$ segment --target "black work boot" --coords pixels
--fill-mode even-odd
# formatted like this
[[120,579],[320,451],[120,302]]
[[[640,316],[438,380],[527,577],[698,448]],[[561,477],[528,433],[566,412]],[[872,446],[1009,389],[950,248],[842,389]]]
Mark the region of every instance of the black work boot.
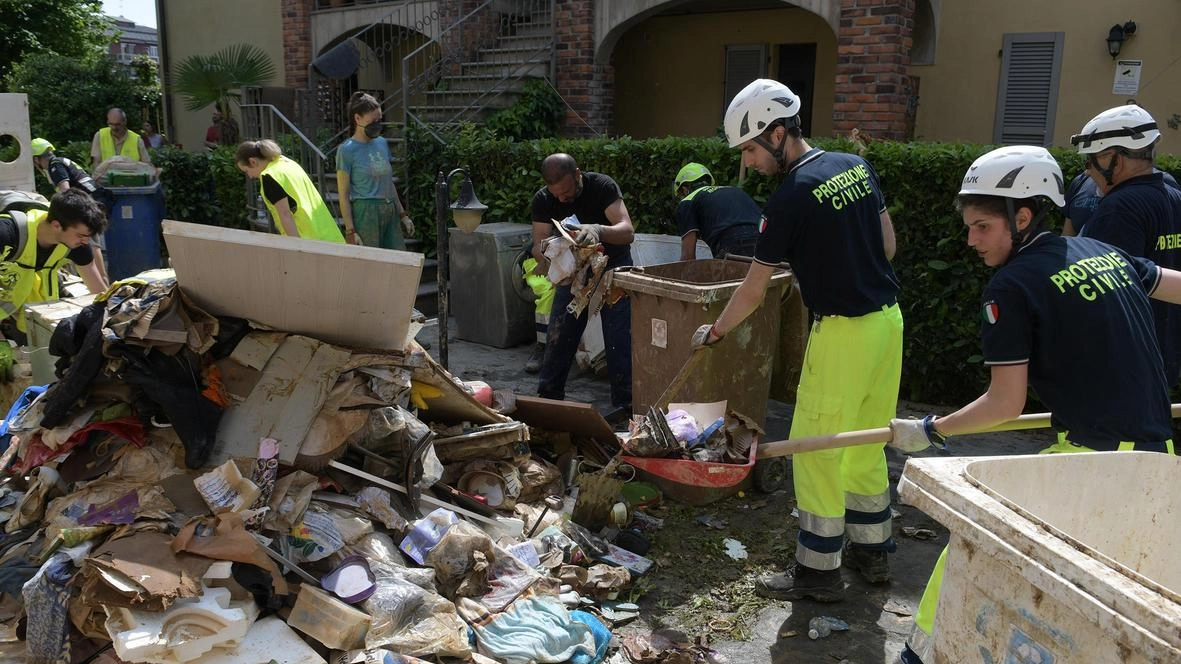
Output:
[[848,544],[845,549],[842,558],[843,565],[854,571],[868,583],[873,584],[882,584],[890,581],[888,562],[888,552],[879,550],[874,550],[852,544]]
[[780,600],[790,600],[811,599],[821,602],[836,602],[844,599],[844,584],[839,569],[831,570],[818,570],[795,563],[784,572],[762,577],[755,582],[755,593],[762,597]]
[[545,344],[539,342],[535,344],[530,356],[524,366],[525,373],[535,374],[539,372],[545,351]]

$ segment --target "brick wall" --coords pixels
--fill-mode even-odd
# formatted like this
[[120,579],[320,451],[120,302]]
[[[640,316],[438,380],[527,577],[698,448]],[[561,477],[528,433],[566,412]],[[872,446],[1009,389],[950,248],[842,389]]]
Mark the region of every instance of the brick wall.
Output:
[[594,59],[594,0],[555,0],[555,33],[556,87],[576,113],[568,110],[562,132],[567,136],[594,136],[598,133],[609,134],[613,131],[613,66],[595,64]]
[[281,0],[282,29],[284,58],[284,78],[285,86],[291,88],[306,88],[308,84],[308,66],[312,60],[311,43],[310,14],[314,0]]
[[907,74],[914,24],[915,0],[842,0],[837,52],[838,59],[833,112],[833,131],[843,134],[855,127],[877,138],[907,139],[907,103],[912,92],[911,82]]

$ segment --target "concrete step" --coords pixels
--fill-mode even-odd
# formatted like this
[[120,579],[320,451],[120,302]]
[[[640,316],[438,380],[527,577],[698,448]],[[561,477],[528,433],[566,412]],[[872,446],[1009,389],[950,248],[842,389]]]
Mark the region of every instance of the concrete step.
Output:
[[445,125],[457,124],[462,121],[467,121],[477,123],[482,123],[498,109],[481,107],[453,106],[436,106],[432,107],[415,107],[411,110],[423,121],[427,123]]
[[450,76],[443,80],[450,91],[483,91],[494,87],[513,92],[521,92],[529,79],[505,78],[495,75],[476,75],[468,76]]
[[548,52],[552,49],[552,36],[548,31],[548,25],[546,31],[536,34],[506,36],[500,37],[498,44],[498,48],[507,49],[517,49],[540,50]]
[[498,89],[470,90],[455,90],[433,91],[425,93],[425,103],[431,107],[438,108],[454,107],[460,109],[474,105],[497,109],[506,108],[512,105],[517,99],[519,94],[505,88]]
[[552,54],[550,48],[546,47],[539,48],[535,47],[525,48],[510,47],[506,48],[485,48],[479,50],[479,62],[486,62],[513,63],[520,62],[549,62]]
[[437,282],[431,281],[429,282],[421,281],[417,291],[414,307],[428,317],[432,317],[436,315],[438,311],[438,286]]
[[499,78],[532,77],[541,78],[549,74],[550,61],[548,56],[543,60],[508,62],[470,62],[461,64],[461,76],[495,76]]

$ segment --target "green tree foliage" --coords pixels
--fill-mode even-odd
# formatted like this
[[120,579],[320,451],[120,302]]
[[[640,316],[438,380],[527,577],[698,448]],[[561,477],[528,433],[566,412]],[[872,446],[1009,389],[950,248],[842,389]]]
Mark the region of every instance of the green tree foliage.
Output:
[[104,33],[107,23],[103,17],[101,0],[0,0],[0,35],[4,45],[0,50],[0,80],[4,80],[16,64],[35,54],[54,54],[84,60],[91,60],[108,41]]
[[72,140],[89,140],[96,130],[105,125],[105,111],[111,107],[120,107],[126,112],[130,129],[136,129],[145,116],[154,117],[160,98],[159,82],[154,73],[154,64],[138,62],[130,70],[104,57],[81,59],[47,53],[36,53],[15,64],[5,82],[9,92],[22,92],[28,95],[31,130],[34,136],[42,136],[57,144]]

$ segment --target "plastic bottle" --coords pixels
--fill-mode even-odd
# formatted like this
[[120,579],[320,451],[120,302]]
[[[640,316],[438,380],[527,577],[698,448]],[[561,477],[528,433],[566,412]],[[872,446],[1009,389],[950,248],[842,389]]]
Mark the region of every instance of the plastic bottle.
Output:
[[828,616],[817,616],[809,620],[808,627],[808,635],[810,639],[814,640],[827,637],[834,631],[844,631],[849,629],[849,624],[840,619]]

